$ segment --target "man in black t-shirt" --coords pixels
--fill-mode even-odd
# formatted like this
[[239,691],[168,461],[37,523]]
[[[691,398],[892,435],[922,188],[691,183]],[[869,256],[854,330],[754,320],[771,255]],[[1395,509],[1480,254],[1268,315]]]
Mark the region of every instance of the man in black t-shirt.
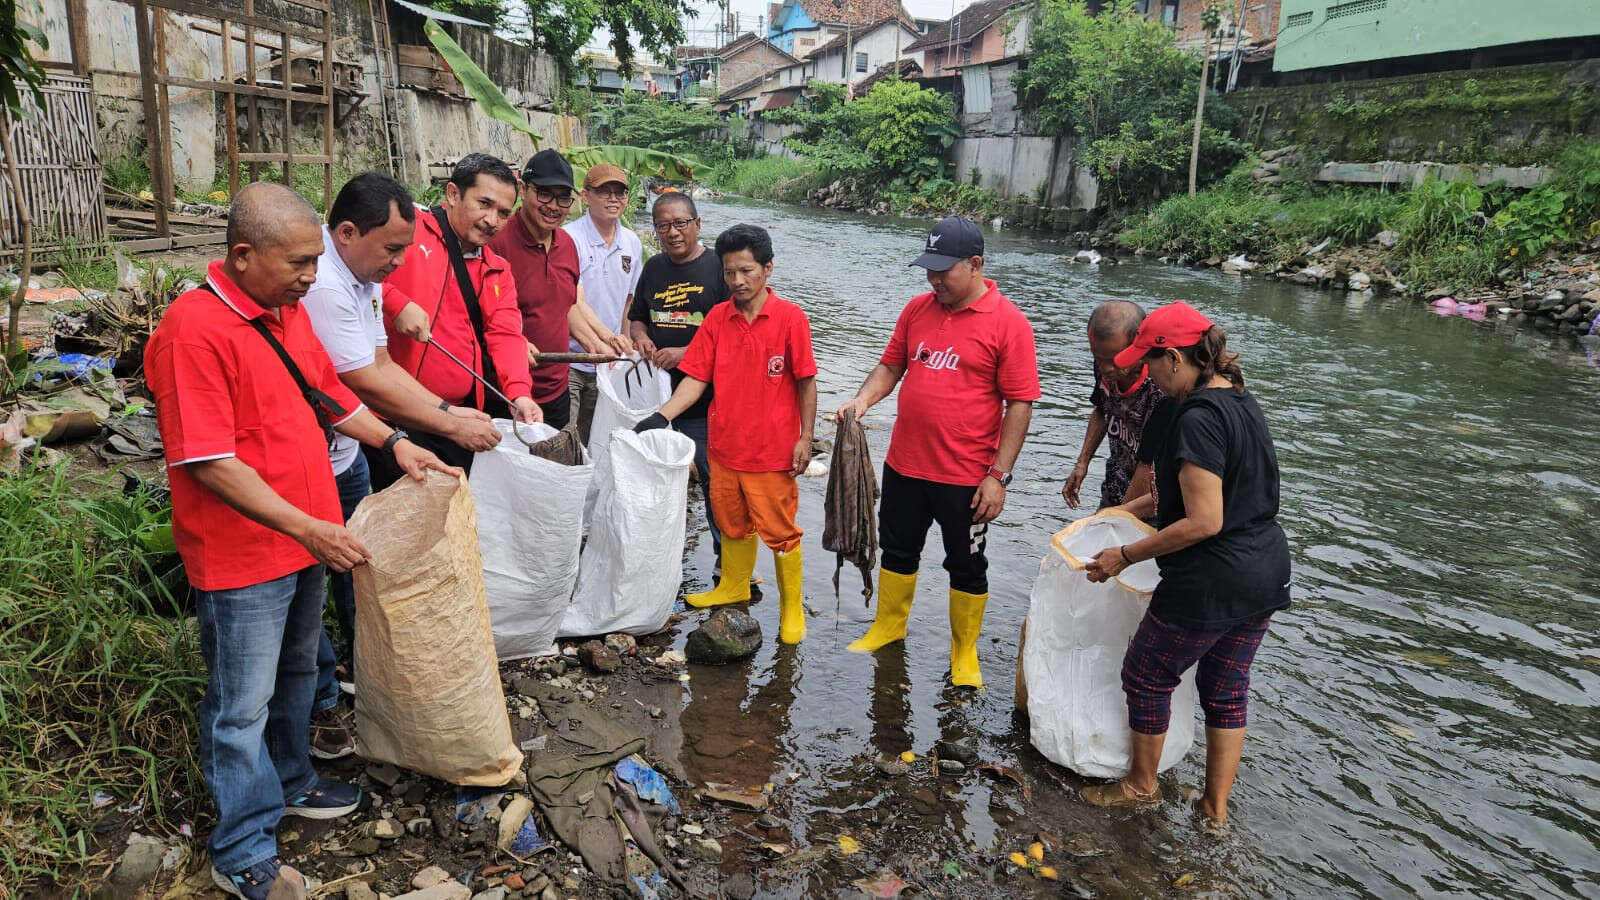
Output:
[[[668,371],[675,390],[683,377],[677,368],[688,345],[711,308],[729,297],[719,257],[699,243],[700,221],[695,203],[686,193],[674,192],[662,195],[653,206],[653,223],[664,251],[645,262],[628,314],[629,336],[638,350],[656,365]],[[707,520],[716,553],[720,557],[720,535],[710,511],[709,468],[707,457],[707,416],[713,394],[709,383],[701,399],[672,421],[674,429],[690,437],[695,442],[695,463],[707,510]]]

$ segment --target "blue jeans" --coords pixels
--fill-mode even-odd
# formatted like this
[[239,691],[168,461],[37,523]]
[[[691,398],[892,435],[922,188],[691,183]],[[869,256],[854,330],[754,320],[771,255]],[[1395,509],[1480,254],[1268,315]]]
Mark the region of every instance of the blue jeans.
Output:
[[[364,454],[358,452],[352,465],[335,478],[343,517],[347,521],[352,517],[356,507],[370,492],[369,469]],[[331,641],[324,628],[321,632],[318,649],[318,679],[314,711],[321,712],[336,706],[339,694],[336,672],[337,660]],[[355,612],[353,592],[353,580],[350,573],[330,573],[328,588],[333,600],[342,636],[353,658]]]
[[673,429],[691,438],[695,446],[694,462],[699,475],[699,482],[705,505],[708,528],[713,541],[714,550],[720,557],[721,536],[711,511],[710,486],[710,470],[707,452],[708,428],[708,420],[704,418],[695,419],[679,418],[673,422]]
[[218,591],[195,591],[202,651],[210,676],[200,711],[202,769],[217,808],[218,821],[209,838],[214,866],[223,873],[239,872],[276,855],[275,831],[287,801],[314,787],[318,777],[309,759],[310,711],[315,688],[317,644],[325,595],[325,570],[320,563],[274,580],[241,588]]

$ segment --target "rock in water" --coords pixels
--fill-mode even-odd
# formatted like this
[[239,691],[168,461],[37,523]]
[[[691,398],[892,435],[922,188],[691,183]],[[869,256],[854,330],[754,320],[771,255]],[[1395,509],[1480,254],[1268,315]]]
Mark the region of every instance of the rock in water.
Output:
[[938,741],[935,748],[940,760],[953,760],[970,767],[978,764],[979,756],[977,750],[965,741]]
[[621,660],[618,652],[599,640],[590,640],[579,647],[578,654],[581,661],[592,670],[601,674],[608,674],[616,672],[621,667]]
[[689,662],[705,665],[721,665],[751,656],[762,645],[762,635],[759,623],[743,611],[724,607],[718,609],[698,628],[691,632],[686,641],[685,652]]

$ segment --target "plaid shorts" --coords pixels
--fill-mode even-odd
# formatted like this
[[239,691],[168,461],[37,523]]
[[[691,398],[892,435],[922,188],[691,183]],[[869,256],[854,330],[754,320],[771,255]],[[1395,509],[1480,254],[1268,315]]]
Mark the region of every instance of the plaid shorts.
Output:
[[1130,643],[1124,659],[1121,678],[1128,700],[1130,729],[1149,736],[1166,733],[1170,718],[1170,698],[1185,671],[1198,665],[1196,684],[1208,728],[1228,729],[1245,728],[1250,667],[1268,627],[1271,614],[1218,631],[1196,631],[1164,623],[1147,611]]

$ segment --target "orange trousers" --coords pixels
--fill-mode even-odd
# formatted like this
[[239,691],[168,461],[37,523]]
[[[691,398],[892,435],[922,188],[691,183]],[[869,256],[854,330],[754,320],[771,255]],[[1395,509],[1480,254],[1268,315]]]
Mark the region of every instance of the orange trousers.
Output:
[[797,525],[798,489],[796,479],[787,472],[746,472],[729,469],[713,459],[709,461],[711,471],[710,496],[712,515],[724,535],[740,539],[756,533],[772,550],[788,553],[800,545],[803,532]]

